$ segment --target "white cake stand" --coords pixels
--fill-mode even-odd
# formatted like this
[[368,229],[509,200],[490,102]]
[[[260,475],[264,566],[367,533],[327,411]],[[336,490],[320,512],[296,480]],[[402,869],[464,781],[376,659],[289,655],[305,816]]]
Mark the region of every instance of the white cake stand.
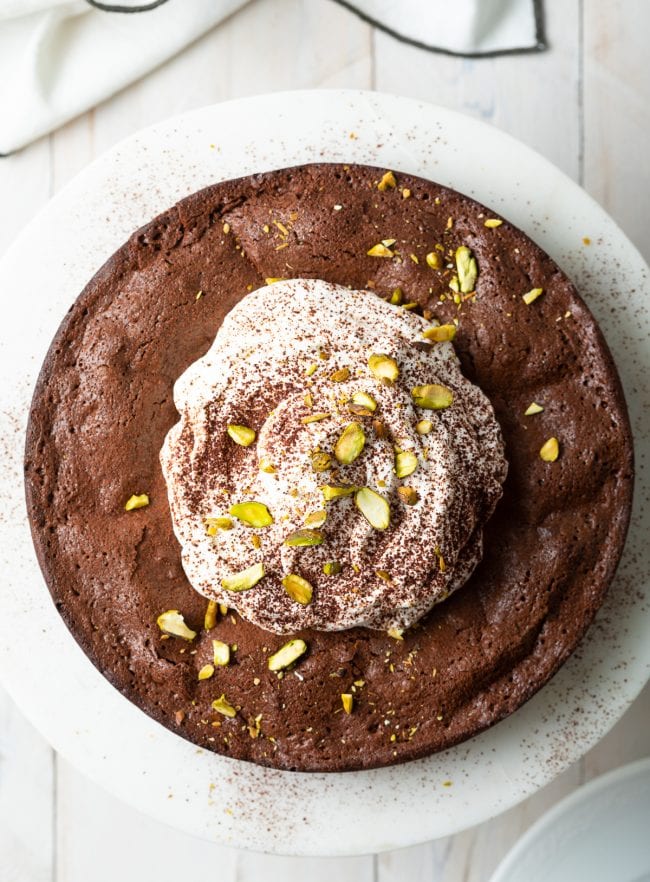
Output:
[[[0,478],[1,517],[0,670],[3,682],[21,709],[64,757],[111,792],[146,813],[179,828],[219,842],[268,852],[333,855],[392,849],[457,832],[501,812],[543,786],[597,742],[629,706],[647,679],[650,663],[648,464],[650,429],[648,381],[650,311],[647,266],[613,221],[576,185],[535,152],[491,127],[444,109],[382,94],[346,91],[275,94],[213,106],[169,120],[130,137],[89,166],[52,201],[23,232],[0,264],[0,280],[5,314],[0,356],[2,395]],[[85,657],[58,617],[36,563],[26,518],[22,484],[23,442],[30,395],[46,349],[62,317],[89,278],[134,229],[191,192],[221,179],[312,161],[360,162],[418,174],[451,186],[486,203],[530,234],[571,275],[600,322],[622,374],[637,443],[636,505],[624,559],[605,605],[576,654],[537,696],[507,720],[462,745],[427,759],[382,770],[342,774],[287,774],[211,755],[157,724],[114,690]]]

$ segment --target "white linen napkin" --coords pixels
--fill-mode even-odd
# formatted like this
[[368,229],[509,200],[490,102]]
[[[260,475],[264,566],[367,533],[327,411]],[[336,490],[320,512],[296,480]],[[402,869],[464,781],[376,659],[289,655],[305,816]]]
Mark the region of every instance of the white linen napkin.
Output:
[[[149,11],[128,13],[108,12],[94,8],[83,0],[0,0],[0,154],[9,154],[99,103],[167,60],[244,4],[248,0],[172,0]],[[134,0],[114,0],[127,7]]]
[[[13,152],[111,96],[169,58],[243,5],[249,0],[65,0],[0,0],[0,155]],[[543,48],[538,4],[542,0],[337,0],[341,4],[399,38],[427,48],[459,54],[478,55]],[[139,7],[149,11],[111,11],[116,7]]]

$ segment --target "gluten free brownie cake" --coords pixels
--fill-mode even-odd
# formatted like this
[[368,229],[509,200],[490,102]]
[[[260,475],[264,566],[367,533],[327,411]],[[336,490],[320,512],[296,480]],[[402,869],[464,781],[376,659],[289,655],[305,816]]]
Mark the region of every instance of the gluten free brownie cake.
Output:
[[[133,235],[88,284],[64,320],[44,364],[34,396],[26,445],[26,490],[34,543],[53,599],[77,641],[105,676],[148,714],[201,746],[230,756],[287,769],[340,771],[381,766],[427,755],[473,735],[515,710],[549,679],[574,650],[601,603],[621,553],[630,512],[633,474],[630,431],[618,377],[601,333],[575,289],[549,257],[505,220],[459,193],[413,176],[360,166],[312,165],[221,183],[190,196]],[[234,612],[215,609],[189,585],[183,570],[159,458],[167,434],[179,419],[171,392],[181,374],[208,351],[227,313],[249,293],[274,279],[315,279],[375,294],[455,329],[454,345],[465,375],[488,396],[503,434],[508,470],[503,497],[485,526],[482,560],[464,585],[402,634],[357,627],[335,631],[308,629],[294,633],[309,647],[292,668],[270,671],[267,662],[288,637],[264,630]],[[459,281],[458,252],[475,259],[479,277],[469,291]],[[216,641],[230,648],[230,661],[208,676]],[[192,640],[172,636],[180,620],[157,619],[177,609]],[[126,511],[125,502],[144,493],[149,504]]]

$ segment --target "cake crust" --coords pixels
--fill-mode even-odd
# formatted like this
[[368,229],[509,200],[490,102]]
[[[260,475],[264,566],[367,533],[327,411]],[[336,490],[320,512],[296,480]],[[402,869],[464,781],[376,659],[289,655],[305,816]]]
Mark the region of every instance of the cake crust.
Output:
[[[190,196],[136,232],[87,285],[64,320],[46,358],[34,394],[27,435],[25,469],[28,510],[37,555],[54,602],[77,641],[100,671],[128,698],[161,723],[208,750],[284,769],[338,771],[382,766],[424,756],[472,736],[514,711],[548,681],[578,644],[602,602],[622,551],[631,508],[633,469],[630,429],[619,379],[600,330],[570,281],[547,255],[507,221],[490,229],[483,221],[496,215],[463,195],[431,182],[395,172],[397,187],[377,188],[385,169],[320,164],[289,169],[218,184]],[[366,629],[299,633],[309,645],[309,654],[281,679],[267,668],[266,658],[286,640],[229,614],[204,631],[205,599],[192,590],[183,573],[158,457],[165,435],[178,418],[171,391],[177,377],[209,348],[225,314],[238,300],[270,278],[318,278],[387,296],[397,288],[443,323],[460,319],[455,344],[465,374],[489,396],[503,431],[509,468],[504,495],[485,531],[484,559],[466,585],[398,640]],[[446,252],[466,244],[480,265],[476,297],[454,302],[446,269],[432,270],[425,257],[440,243]],[[191,643],[162,636],[155,619],[167,609],[179,609],[199,636]],[[231,665],[198,682],[198,670],[211,659],[213,638],[237,645]],[[371,246],[388,238],[398,240],[401,261],[367,256]],[[543,462],[538,451],[550,436],[559,437],[561,454],[555,463]],[[230,721],[210,708],[222,693],[240,712]],[[147,508],[125,513],[124,502],[142,491],[152,500]],[[354,688],[354,712],[343,713],[340,696]],[[539,286],[544,294],[528,306],[521,294]],[[532,400],[545,407],[537,416],[523,416]]]

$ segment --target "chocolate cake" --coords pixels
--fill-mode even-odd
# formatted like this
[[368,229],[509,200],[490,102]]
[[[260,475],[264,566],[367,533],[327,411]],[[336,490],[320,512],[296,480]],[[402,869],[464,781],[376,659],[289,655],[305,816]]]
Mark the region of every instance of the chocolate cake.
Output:
[[[505,219],[457,192],[394,170],[323,164],[299,167],[218,184],[191,195],[135,233],[87,285],[64,320],[45,360],[34,395],[26,444],[26,492],[34,543],[53,600],[78,643],[103,674],[145,712],[199,746],[236,758],[296,771],[341,771],[381,766],[425,756],[476,734],[511,713],[543,686],[575,649],[602,602],[622,551],[631,507],[633,472],[630,430],[620,383],[601,332],[571,283],[548,256]],[[293,664],[270,669],[269,661],[287,641],[287,635],[262,628],[193,590],[184,572],[159,456],[167,435],[179,420],[172,393],[178,378],[209,350],[226,315],[250,292],[282,279],[315,279],[375,295],[449,330],[465,376],[489,398],[503,437],[509,472],[495,512],[483,525],[483,558],[465,583],[404,631],[357,627],[336,630],[308,627],[290,635],[306,647]],[[472,284],[463,284],[461,259],[476,261]],[[228,663],[215,666],[215,643],[228,648]],[[425,530],[407,537],[414,550],[427,538]],[[224,470],[239,453],[236,444],[222,459]],[[297,329],[287,326],[287,347]]]

